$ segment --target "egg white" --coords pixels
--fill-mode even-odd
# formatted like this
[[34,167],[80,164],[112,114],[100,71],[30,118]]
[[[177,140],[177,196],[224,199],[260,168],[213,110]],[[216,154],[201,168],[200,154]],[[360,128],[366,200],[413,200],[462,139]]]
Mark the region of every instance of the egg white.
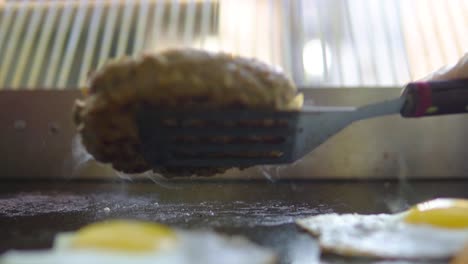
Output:
[[468,229],[448,229],[425,225],[416,225],[403,222],[403,214],[392,215],[386,214],[369,215],[349,214],[325,214],[302,219],[296,221],[297,225],[314,235],[318,237],[318,241],[323,251],[348,256],[374,257],[388,259],[446,259],[452,256],[462,249],[464,245],[468,240]]
[[0,264],[109,264],[175,264],[196,263],[205,264],[218,263],[235,264],[240,263],[263,264],[276,263],[276,258],[273,252],[269,250],[256,245],[240,236],[230,237],[225,236],[209,231],[196,231],[176,230],[177,242],[175,246],[168,249],[147,253],[132,253],[86,249],[70,249],[70,243],[75,233],[62,233],[57,235],[52,250],[22,251],[11,250],[0,257]]

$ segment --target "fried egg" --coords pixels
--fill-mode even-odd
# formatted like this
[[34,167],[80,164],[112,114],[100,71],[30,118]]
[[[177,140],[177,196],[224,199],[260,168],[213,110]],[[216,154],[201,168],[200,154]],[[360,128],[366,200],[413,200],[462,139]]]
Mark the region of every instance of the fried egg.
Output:
[[373,257],[387,259],[449,259],[460,251],[468,240],[468,200],[444,198],[446,199],[437,199],[421,203],[402,213],[394,214],[363,215],[357,214],[325,214],[297,220],[297,225],[316,236],[323,251],[346,256]]
[[52,250],[20,251],[13,250],[5,253],[0,259],[1,264],[103,264],[136,264],[171,263],[175,264],[188,263],[256,263],[276,263],[276,257],[271,251],[256,245],[242,237],[227,237],[211,231],[192,231],[175,229],[165,225],[147,222],[122,220],[113,220],[89,225],[75,232],[61,233],[56,236]]

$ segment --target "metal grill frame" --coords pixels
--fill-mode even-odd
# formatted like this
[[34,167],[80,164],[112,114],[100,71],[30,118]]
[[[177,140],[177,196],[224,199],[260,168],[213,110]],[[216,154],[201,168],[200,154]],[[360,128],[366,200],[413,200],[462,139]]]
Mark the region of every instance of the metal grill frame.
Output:
[[[0,4],[0,89],[35,89],[39,87],[54,89],[85,87],[88,74],[105,63],[108,59],[125,55],[133,56],[145,50],[157,50],[178,46],[186,46],[209,49],[213,44],[218,49],[250,57],[255,57],[282,68],[302,87],[329,87],[398,86],[410,80],[417,79],[445,64],[451,63],[468,50],[468,37],[465,26],[468,22],[468,0],[439,1],[435,0],[383,0],[378,2],[367,0],[302,0],[298,1],[280,0],[106,0],[41,1],[23,0],[19,1],[5,1]],[[314,60],[325,68],[319,78],[308,78],[303,51],[307,41],[319,39],[321,51]],[[243,20],[249,22],[248,26],[241,24]]]

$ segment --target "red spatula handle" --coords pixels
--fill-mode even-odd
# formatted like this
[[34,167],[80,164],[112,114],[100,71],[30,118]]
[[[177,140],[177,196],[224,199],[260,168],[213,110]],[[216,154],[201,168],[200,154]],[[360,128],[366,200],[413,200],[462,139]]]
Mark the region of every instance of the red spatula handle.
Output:
[[405,101],[400,114],[404,117],[419,117],[439,115],[463,113],[468,113],[468,79],[458,79],[460,80],[440,81],[418,82],[409,83],[405,88],[402,94],[405,99]]

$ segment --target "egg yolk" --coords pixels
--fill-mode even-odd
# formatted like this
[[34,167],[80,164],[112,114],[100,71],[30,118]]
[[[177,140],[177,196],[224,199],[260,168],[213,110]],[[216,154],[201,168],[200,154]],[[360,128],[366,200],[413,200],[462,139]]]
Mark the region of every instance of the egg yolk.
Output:
[[71,241],[71,248],[78,249],[95,249],[141,253],[152,252],[170,247],[175,244],[176,238],[175,232],[167,226],[154,223],[134,221],[114,220],[113,221],[103,222],[90,225],[77,231]]
[[458,199],[437,199],[422,203],[419,204],[409,209],[405,215],[404,221],[413,224],[426,224],[444,228],[468,228],[468,200]]

